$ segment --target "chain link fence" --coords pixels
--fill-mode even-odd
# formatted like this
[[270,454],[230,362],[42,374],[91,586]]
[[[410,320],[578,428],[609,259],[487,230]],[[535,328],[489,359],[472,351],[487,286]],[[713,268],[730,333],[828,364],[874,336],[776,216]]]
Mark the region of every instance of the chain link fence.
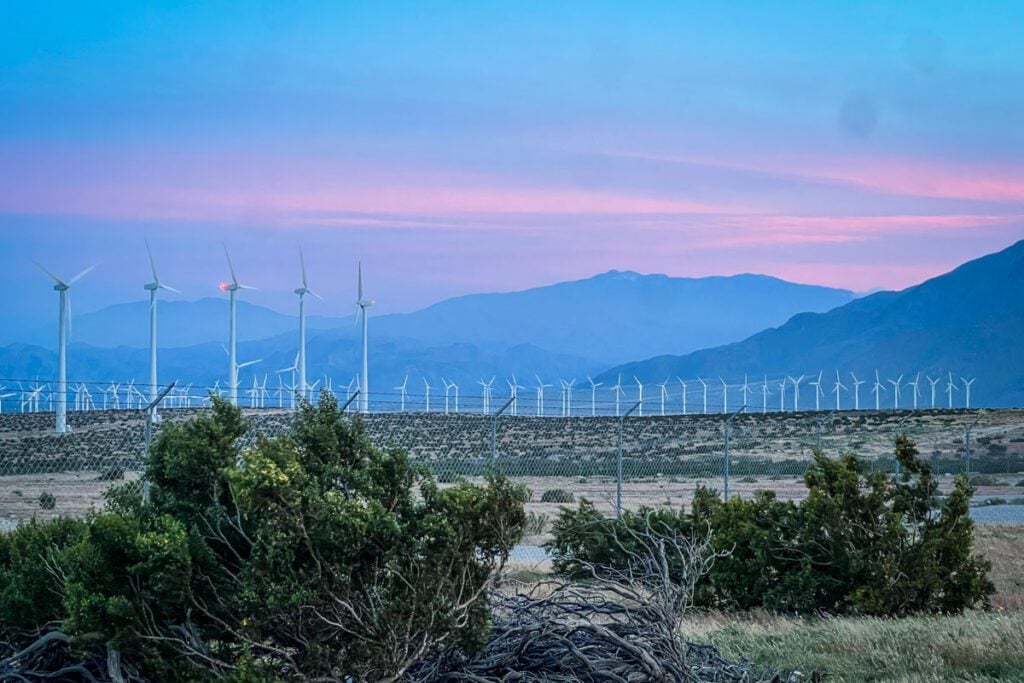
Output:
[[[816,449],[831,457],[854,452],[872,471],[897,472],[892,440],[902,432],[915,441],[946,489],[958,473],[970,473],[979,487],[978,496],[1024,502],[1024,487],[1016,486],[1024,477],[1024,410],[869,411],[663,415],[651,410],[644,417],[624,403],[616,415],[558,416],[512,415],[510,401],[494,401],[489,413],[412,411],[346,413],[346,419],[360,419],[374,444],[404,448],[414,460],[424,463],[444,486],[461,478],[479,480],[492,470],[500,471],[530,488],[532,530],[542,535],[560,507],[586,497],[608,515],[620,509],[688,505],[697,487],[704,486],[731,496],[750,496],[757,490],[771,490],[786,500],[804,496],[802,478]],[[0,413],[0,529],[37,517],[80,516],[102,505],[104,493],[113,485],[139,485],[146,455],[148,413],[143,408],[72,411],[68,415],[71,432],[54,434],[52,412]],[[252,427],[242,447],[255,443],[257,433],[272,437],[289,433],[294,413],[286,408],[244,409]],[[158,436],[162,424],[191,419],[209,408],[163,408],[152,432]]]

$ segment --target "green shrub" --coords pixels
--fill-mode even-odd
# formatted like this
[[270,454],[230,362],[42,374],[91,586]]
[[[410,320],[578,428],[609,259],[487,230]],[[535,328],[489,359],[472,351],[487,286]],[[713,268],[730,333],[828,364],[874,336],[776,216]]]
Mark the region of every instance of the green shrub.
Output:
[[421,648],[437,642],[471,651],[482,643],[489,619],[484,587],[524,530],[526,491],[495,475],[480,487],[462,481],[444,489],[399,449],[377,449],[368,442],[360,422],[343,422],[335,400],[324,394],[318,406],[302,405],[289,436],[270,440],[258,435],[255,447],[244,451],[237,444],[248,428],[240,410],[214,397],[212,413],[185,423],[166,423],[154,445],[145,475],[151,495],[144,506],[134,486],[123,485],[110,492],[106,509],[77,524],[66,520],[30,525],[0,537],[0,642],[57,620],[76,641],[72,655],[104,662],[111,647],[140,678],[169,681],[342,679],[377,680],[396,678]]
[[1003,505],[1007,504],[1007,499],[1000,497],[990,497],[983,500],[981,504],[985,506]]
[[971,486],[977,487],[980,486],[999,486],[1004,483],[996,476],[985,474],[978,474],[971,476],[970,481]]
[[47,510],[51,510],[55,508],[56,500],[54,496],[48,492],[44,492],[40,494],[38,501],[40,508]]
[[539,535],[544,534],[547,530],[549,520],[548,515],[542,513],[540,514],[531,511],[527,515],[524,531],[525,535]]
[[546,503],[572,503],[575,499],[574,495],[570,492],[563,489],[551,489],[544,492],[541,497],[541,502]]
[[759,492],[751,499],[722,501],[711,490],[698,490],[691,512],[647,509],[624,513],[621,519],[606,519],[586,500],[574,509],[563,510],[553,526],[553,538],[549,545],[556,571],[572,575],[583,573],[583,563],[621,569],[629,556],[628,548],[610,541],[630,538],[629,530],[648,524],[688,535],[711,531],[714,548],[730,553],[716,562],[694,596],[700,605],[726,609],[764,608],[775,611],[900,615],[918,612],[956,612],[985,601],[994,589],[987,577],[988,562],[972,554],[973,528],[968,507],[972,490],[965,478],[957,478],[953,491],[943,499],[937,513],[932,508],[939,488],[911,442],[902,436],[895,445],[902,474],[897,482],[884,472],[866,473],[863,464],[850,454],[835,461],[817,453],[804,479],[809,493],[802,502],[778,501],[772,492]]
[[101,473],[97,478],[98,481],[116,481],[124,478],[125,471],[124,467],[111,467]]

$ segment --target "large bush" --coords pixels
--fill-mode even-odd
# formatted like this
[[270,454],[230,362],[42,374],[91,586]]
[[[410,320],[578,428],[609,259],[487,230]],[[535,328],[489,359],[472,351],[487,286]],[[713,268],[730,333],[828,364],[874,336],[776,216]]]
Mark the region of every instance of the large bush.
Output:
[[453,646],[470,651],[482,642],[489,618],[484,592],[496,566],[504,561],[523,528],[526,491],[498,477],[479,487],[464,482],[442,489],[401,451],[377,449],[367,441],[359,424],[342,421],[335,401],[325,394],[318,407],[302,406],[290,437],[259,440],[254,448],[243,450],[237,444],[248,428],[239,410],[215,398],[212,413],[181,425],[167,424],[155,444],[146,473],[150,497],[146,504],[127,486],[115,491],[106,510],[81,523],[63,521],[28,526],[0,539],[0,581],[13,588],[0,593],[0,638],[57,620],[83,661],[108,661],[114,651],[125,669],[155,680],[334,678],[389,680],[436,648]]
[[861,462],[851,454],[834,461],[818,453],[805,476],[808,495],[801,503],[778,501],[771,492],[760,492],[747,501],[735,498],[724,503],[710,491],[698,490],[691,512],[668,510],[625,512],[621,519],[606,519],[586,500],[575,509],[562,511],[553,528],[553,539],[549,544],[557,571],[578,576],[590,564],[619,571],[632,555],[628,539],[649,528],[695,535],[711,533],[715,549],[730,552],[718,561],[697,588],[696,601],[706,606],[736,609],[761,608],[789,612],[861,613],[875,615],[900,615],[919,612],[957,612],[985,601],[994,589],[987,577],[988,562],[972,553],[973,525],[967,508],[972,491],[966,479],[959,478],[937,512],[930,507],[938,487],[927,464],[921,461],[913,444],[904,437],[896,441],[895,455],[903,472],[897,481],[882,472],[867,474]]

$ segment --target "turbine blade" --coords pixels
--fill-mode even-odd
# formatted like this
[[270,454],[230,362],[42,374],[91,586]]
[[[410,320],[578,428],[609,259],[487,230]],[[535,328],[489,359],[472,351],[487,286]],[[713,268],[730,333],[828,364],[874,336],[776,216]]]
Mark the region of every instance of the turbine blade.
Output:
[[358,264],[358,283],[357,300],[361,302],[363,299],[363,287],[361,265],[361,260]]
[[159,288],[162,289],[181,294],[180,290],[177,289],[173,287],[162,283],[158,283]]
[[33,261],[37,267],[53,279],[56,284],[63,285],[67,286],[67,283],[64,282],[58,277],[39,263],[35,261]]
[[316,298],[320,300],[324,300],[322,299],[324,298],[317,293],[310,289],[306,288],[306,293],[311,295]]
[[154,260],[150,246],[148,242],[148,239],[144,239],[144,241],[149,261],[154,282],[159,284],[159,279],[157,273]]
[[304,260],[304,256],[303,251],[301,246],[299,247],[300,255],[301,275],[302,287],[308,290],[306,269]]
[[82,278],[94,269],[95,269],[96,265],[92,265],[79,273],[69,280],[67,284],[69,286],[73,284]]
[[225,243],[223,247],[233,284],[237,285],[238,283],[236,275],[234,270],[232,261]]
[[238,289],[245,290],[249,290],[258,291],[258,288],[252,286],[239,284],[236,282]]

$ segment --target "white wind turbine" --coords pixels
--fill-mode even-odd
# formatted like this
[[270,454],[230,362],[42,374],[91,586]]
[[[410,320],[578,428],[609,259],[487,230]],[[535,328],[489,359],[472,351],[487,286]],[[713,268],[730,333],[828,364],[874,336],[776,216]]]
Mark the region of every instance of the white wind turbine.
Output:
[[592,409],[591,413],[594,417],[596,414],[596,393],[597,387],[601,386],[604,383],[595,383],[592,377],[588,375],[587,378],[591,386],[592,394]]
[[70,300],[70,287],[96,267],[90,266],[66,282],[55,275],[38,263],[36,265],[54,281],[54,290],[59,293],[58,365],[57,400],[55,409],[56,421],[56,431],[61,434],[68,431],[66,412],[67,408],[67,380],[66,363],[67,341],[70,334],[71,319]]
[[229,292],[229,342],[228,346],[229,366],[229,400],[232,405],[238,405],[238,376],[237,371],[240,366],[237,364],[236,345],[236,294],[238,290],[247,289],[251,290],[256,289],[250,286],[239,284],[226,245],[223,246],[228,265],[231,278],[231,282],[221,282],[220,289]]
[[623,394],[623,388],[621,384],[621,374],[620,374],[615,385],[609,388],[615,393],[615,412],[616,416],[620,416],[620,406],[621,398]]
[[706,381],[698,377],[698,381],[702,384],[703,410],[703,414],[708,414],[707,396],[707,392],[708,386]]
[[518,416],[518,391],[521,389],[525,389],[526,387],[519,385],[515,374],[511,374],[511,382],[506,378],[506,382],[509,386],[512,402],[510,408],[512,416]]
[[742,408],[743,412],[746,412],[746,407],[749,403],[748,399],[751,392],[751,390],[748,385],[748,380],[746,372],[744,375],[744,381],[741,387],[741,394],[743,398],[743,406]]
[[767,413],[768,391],[768,382],[767,375],[765,375],[763,380],[762,387],[763,409],[762,411],[764,415]]
[[912,396],[913,400],[913,410],[917,411],[918,405],[918,399],[921,395],[919,388],[920,372],[918,372],[914,380],[906,383],[913,388]]
[[492,377],[490,381],[484,382],[482,378],[478,381],[482,388],[482,396],[483,414],[489,414],[490,410],[490,403],[492,387],[495,377]]
[[152,282],[148,283],[143,288],[150,292],[150,331],[149,386],[149,402],[155,401],[159,392],[158,383],[157,354],[157,292],[161,289],[177,293],[181,293],[177,289],[160,282],[150,246],[147,239],[145,244],[153,278]]
[[664,382],[657,384],[660,388],[660,413],[663,417],[665,414],[665,409],[666,401],[668,397],[668,393],[667,386],[670,378],[666,378]]
[[948,377],[948,381],[946,390],[948,397],[948,408],[951,409],[953,408],[953,392],[959,390],[953,380],[951,372],[950,372]]
[[537,416],[543,416],[544,412],[544,389],[553,385],[550,384],[545,384],[539,377],[539,375],[534,375],[538,383],[536,389],[537,411]]
[[930,376],[927,376],[927,380],[930,385],[931,409],[936,408],[936,402],[937,384],[941,381],[941,377],[932,379]]
[[404,379],[403,384],[393,388],[400,393],[400,412],[405,412],[405,405],[407,394],[408,375],[406,375]]
[[309,400],[307,385],[306,358],[306,321],[304,297],[307,293],[318,299],[323,298],[308,287],[307,276],[302,247],[299,248],[300,259],[301,287],[295,289],[294,293],[298,296],[299,308],[299,345],[297,362],[298,382],[298,391],[304,399]]
[[894,393],[894,410],[899,410],[899,401],[900,389],[902,381],[904,375],[902,374],[895,380],[886,380],[893,385]]
[[449,381],[443,377],[441,379],[444,386],[445,392],[445,407],[444,411],[446,415],[449,414],[449,402],[450,390],[455,387],[455,383]]
[[720,377],[720,381],[723,387],[722,394],[723,399],[722,410],[723,413],[728,413],[728,385],[722,377]]
[[560,380],[562,386],[563,406],[563,416],[571,416],[572,402],[572,392],[576,380],[575,378],[570,381]]
[[685,415],[687,414],[687,382],[681,378],[677,377],[677,381],[681,384],[682,406],[682,414]]
[[425,411],[428,415],[430,412],[430,394],[431,386],[428,379],[424,375],[423,381],[425,388]]
[[638,416],[643,416],[643,389],[644,387],[638,377],[634,375],[634,379],[637,385],[638,389]]
[[847,388],[841,381],[839,370],[837,368],[836,373],[836,380],[833,391],[834,391],[836,398],[836,411],[841,410],[840,395],[841,390],[846,390]]
[[851,371],[852,382],[854,391],[854,409],[858,411],[860,410],[859,403],[859,387],[866,382],[863,380],[858,380],[857,376]]
[[794,387],[793,403],[794,409],[793,407],[794,412],[799,412],[799,393],[800,383],[805,379],[805,375],[801,374],[800,377],[795,379],[791,377],[788,379],[793,383]]
[[972,378],[968,380],[967,378],[961,377],[961,379],[964,385],[965,395],[965,408],[968,409],[970,408],[970,398],[971,386],[976,378]]
[[296,374],[298,367],[298,356],[291,366],[275,371],[279,378],[282,373],[291,372],[291,381],[290,385],[286,387],[289,391],[290,397],[290,408],[296,408],[296,392],[297,388],[296,379]]
[[358,269],[357,312],[357,317],[361,316],[362,322],[362,385],[359,399],[362,405],[362,412],[369,413],[368,353],[368,326],[367,309],[376,304],[375,300],[364,298],[361,262],[359,262]]
[[876,376],[872,392],[875,396],[875,410],[880,412],[880,401],[881,393],[884,393],[884,387],[880,381],[880,376],[877,368],[875,372]]
[[[3,411],[3,400],[11,398],[17,396],[17,392],[10,392],[6,393],[0,394],[0,415]],[[0,387],[0,390],[6,389],[6,387]]]
[[785,404],[786,388],[788,381],[788,377],[784,377],[779,383],[780,393],[780,412],[785,412]]
[[820,413],[820,399],[824,394],[821,388],[821,384],[823,373],[823,371],[819,370],[819,374],[816,380],[809,381],[808,384],[815,387],[815,411]]

